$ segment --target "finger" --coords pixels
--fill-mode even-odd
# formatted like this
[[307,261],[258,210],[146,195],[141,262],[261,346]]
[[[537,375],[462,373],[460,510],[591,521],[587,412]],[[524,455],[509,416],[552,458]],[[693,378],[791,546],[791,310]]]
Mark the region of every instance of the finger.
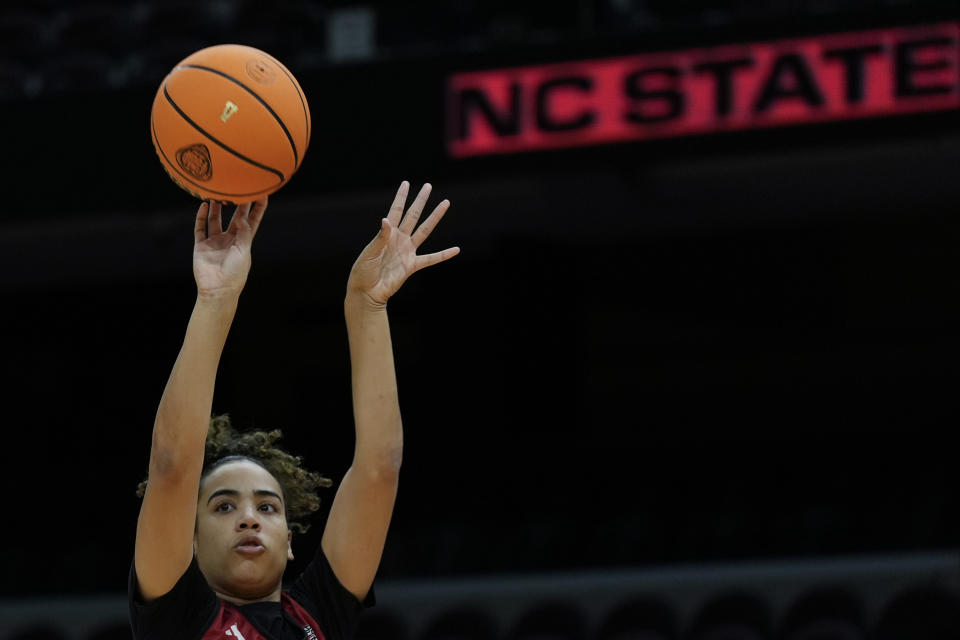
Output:
[[399,230],[408,235],[412,233],[432,190],[432,185],[429,183],[425,183],[411,205],[399,226]]
[[392,226],[386,217],[381,220],[381,226],[380,230],[373,240],[368,244],[363,253],[366,258],[371,259],[377,256],[381,253],[388,242],[392,232]]
[[388,213],[387,219],[395,226],[399,225],[401,219],[403,214],[404,207],[408,193],[409,188],[409,184],[407,181],[403,181],[400,186]]
[[234,229],[234,247],[242,252],[244,250],[249,251],[253,240],[253,236],[248,217],[241,216],[232,228]]
[[251,209],[252,203],[248,202],[237,206],[234,211],[228,227],[228,231],[235,232],[242,223],[248,223],[247,217]]
[[434,265],[452,258],[460,253],[460,247],[452,247],[442,251],[424,255],[417,257],[416,266],[416,270],[418,270]]
[[418,227],[416,231],[411,237],[414,247],[419,247],[427,238],[446,213],[450,205],[450,201],[446,199],[439,203],[424,222]]
[[207,221],[209,210],[209,203],[203,202],[198,209],[195,221],[195,242],[199,243],[204,241],[207,237]]
[[268,197],[266,196],[261,199],[255,201],[249,215],[249,220],[251,231],[251,237],[255,235],[266,210],[268,203]]
[[208,218],[207,233],[208,237],[210,236],[219,234],[223,232],[222,225],[222,218],[221,214],[222,206],[220,202],[214,201],[210,201],[210,213]]

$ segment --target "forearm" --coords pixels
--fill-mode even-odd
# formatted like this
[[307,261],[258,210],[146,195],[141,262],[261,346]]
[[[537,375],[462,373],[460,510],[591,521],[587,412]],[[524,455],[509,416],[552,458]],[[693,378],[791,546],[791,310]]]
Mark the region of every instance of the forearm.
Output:
[[170,471],[176,472],[184,465],[191,464],[195,467],[201,463],[211,411],[216,375],[221,355],[237,306],[237,296],[210,298],[199,296],[190,317],[182,347],[176,360],[160,401],[154,425],[150,464],[150,474],[159,474]]
[[456,248],[422,256],[415,252],[442,216],[449,203],[445,200],[417,227],[417,223],[430,191],[429,184],[423,187],[405,215],[404,208],[409,185],[405,180],[398,190],[387,217],[381,220],[380,230],[357,257],[348,279],[345,312],[350,354],[356,441],[353,464],[344,476],[331,507],[321,543],[322,549],[341,584],[357,598],[363,600],[369,592],[380,562],[397,495],[403,438],[392,346],[386,304],[411,274],[456,255]]
[[399,470],[402,453],[403,435],[391,338],[386,307],[372,304],[361,295],[348,295],[345,301],[345,314],[349,341],[356,440],[354,467],[377,473],[394,473]]

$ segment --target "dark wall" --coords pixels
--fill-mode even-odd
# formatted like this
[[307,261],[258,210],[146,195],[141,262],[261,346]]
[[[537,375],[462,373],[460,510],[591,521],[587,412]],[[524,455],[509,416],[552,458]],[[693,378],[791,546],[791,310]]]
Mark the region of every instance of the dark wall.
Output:
[[[214,407],[244,426],[283,427],[289,447],[304,454],[308,464],[339,479],[349,462],[352,447],[348,364],[341,306],[346,273],[401,180],[428,181],[454,205],[431,246],[459,245],[464,253],[449,264],[416,275],[390,305],[406,430],[403,484],[383,568],[384,577],[651,564],[663,562],[955,547],[958,541],[956,454],[946,443],[957,423],[958,231],[960,119],[947,113],[454,162],[443,155],[443,74],[475,60],[328,67],[300,77],[313,111],[315,134],[304,167],[274,199],[255,249],[255,264],[222,364]],[[122,590],[132,551],[138,502],[132,494],[146,467],[152,417],[191,309],[190,228],[196,202],[171,184],[153,154],[146,128],[152,89],[9,102],[0,108],[9,175],[0,231],[8,446],[5,451],[16,536],[2,585],[4,594]],[[306,548],[319,541],[320,522],[304,541]]]

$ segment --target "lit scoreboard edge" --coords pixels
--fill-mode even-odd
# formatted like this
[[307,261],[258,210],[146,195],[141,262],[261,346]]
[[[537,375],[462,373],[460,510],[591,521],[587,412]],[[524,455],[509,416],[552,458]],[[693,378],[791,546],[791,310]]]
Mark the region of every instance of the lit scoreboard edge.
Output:
[[500,69],[457,73],[447,78],[447,151],[454,157],[538,150],[897,114],[956,109],[960,106],[960,22],[821,35],[808,37]]

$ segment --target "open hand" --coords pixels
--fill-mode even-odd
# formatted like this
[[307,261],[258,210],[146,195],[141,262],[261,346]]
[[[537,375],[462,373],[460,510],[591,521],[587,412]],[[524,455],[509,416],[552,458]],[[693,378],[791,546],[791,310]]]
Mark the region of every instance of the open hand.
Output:
[[195,225],[195,240],[193,266],[199,296],[239,295],[246,281],[251,264],[251,244],[267,207],[267,197],[254,202],[237,206],[226,230],[222,229],[221,204],[216,202],[204,202],[198,209]]
[[399,289],[409,276],[421,269],[452,258],[459,253],[459,247],[453,247],[437,252],[417,256],[416,251],[429,236],[451,205],[448,200],[441,201],[421,224],[416,226],[432,189],[429,183],[425,184],[405,214],[404,209],[410,185],[405,180],[400,186],[387,216],[381,220],[381,228],[377,236],[368,244],[354,263],[348,282],[348,294],[355,293],[363,294],[374,306],[383,306],[392,295]]

